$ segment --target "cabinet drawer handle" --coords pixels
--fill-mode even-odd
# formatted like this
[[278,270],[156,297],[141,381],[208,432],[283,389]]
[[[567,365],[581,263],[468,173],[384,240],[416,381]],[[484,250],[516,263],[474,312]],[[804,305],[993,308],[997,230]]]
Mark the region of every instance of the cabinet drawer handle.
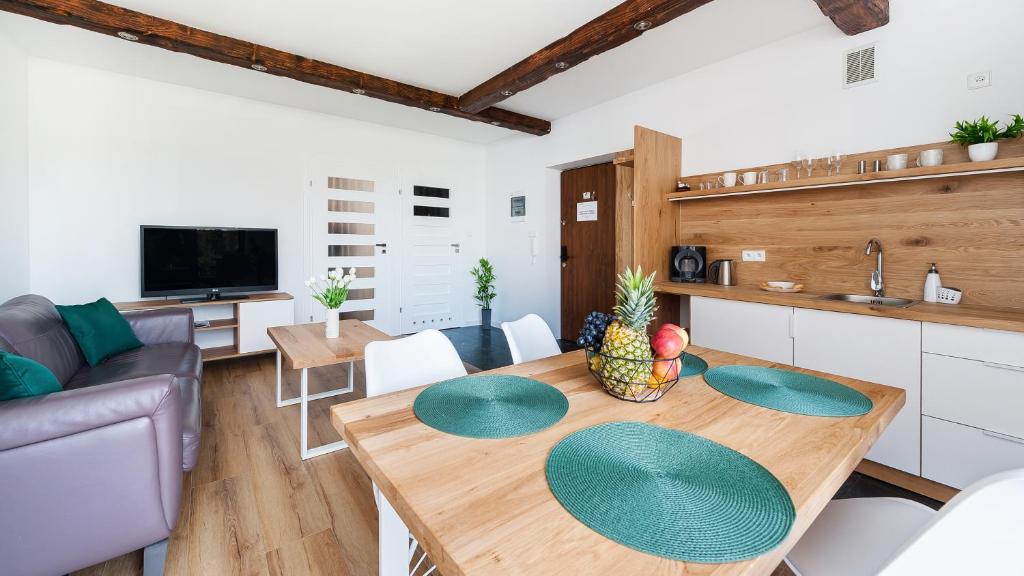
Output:
[[1007,441],[1018,444],[1024,445],[1024,439],[1023,439],[1008,435],[990,431],[988,430],[982,430],[983,434],[987,436]]
[[983,362],[983,365],[990,368],[1007,370],[1020,372],[1024,372],[1024,367],[1020,367],[1011,365],[1002,364],[990,362]]

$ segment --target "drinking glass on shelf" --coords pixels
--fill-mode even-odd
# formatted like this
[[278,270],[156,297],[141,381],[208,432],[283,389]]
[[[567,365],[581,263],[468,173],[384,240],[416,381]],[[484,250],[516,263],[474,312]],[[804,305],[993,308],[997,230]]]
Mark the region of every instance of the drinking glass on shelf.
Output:
[[806,171],[808,177],[812,177],[815,160],[812,156],[806,154],[803,160],[803,165]]
[[796,170],[796,178],[800,178],[801,170],[804,161],[807,156],[804,152],[796,152],[793,159],[791,163]]
[[834,151],[829,157],[829,175],[839,175],[840,173],[841,165],[844,158],[844,154],[838,151]]

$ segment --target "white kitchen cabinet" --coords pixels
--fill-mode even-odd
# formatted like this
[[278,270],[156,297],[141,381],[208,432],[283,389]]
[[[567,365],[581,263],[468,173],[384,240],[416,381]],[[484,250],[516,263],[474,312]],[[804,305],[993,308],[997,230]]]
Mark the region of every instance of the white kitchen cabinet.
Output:
[[697,345],[718,350],[789,365],[793,365],[793,342],[790,334],[793,308],[788,307],[693,296],[690,300],[690,328],[692,342]]
[[922,460],[922,477],[957,488],[962,489],[976,481],[996,473],[1017,468],[1024,468],[1024,439],[926,416],[922,418],[923,429]]
[[971,327],[930,323],[923,323],[922,346],[924,352],[1013,366],[1024,367],[1024,333],[1013,332]]
[[275,326],[294,325],[294,300],[279,300],[244,302],[238,304],[238,353],[243,354],[274,349],[274,345],[268,336],[267,329]]
[[993,473],[1024,466],[1024,338],[1024,334],[978,328],[925,323],[923,327],[922,382],[923,405],[922,456],[922,476],[960,489]]
[[922,414],[937,418],[1024,439],[1024,367],[925,353],[922,356]]
[[799,367],[900,388],[906,390],[906,403],[866,457],[871,460],[916,475],[920,475],[921,419],[921,322],[797,308],[794,312],[794,364]]

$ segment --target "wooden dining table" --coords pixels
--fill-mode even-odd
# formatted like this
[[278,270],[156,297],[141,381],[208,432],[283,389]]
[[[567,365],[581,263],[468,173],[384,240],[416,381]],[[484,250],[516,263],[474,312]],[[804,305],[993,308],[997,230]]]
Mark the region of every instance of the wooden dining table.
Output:
[[[728,397],[707,385],[700,375],[682,379],[657,402],[637,403],[619,400],[607,394],[587,370],[585,352],[579,351],[486,372],[525,376],[556,386],[569,400],[568,414],[554,426],[527,436],[504,439],[475,439],[447,434],[421,423],[411,408],[422,387],[331,407],[333,423],[386,501],[378,508],[395,511],[444,576],[477,575],[680,575],[685,574],[764,575],[772,572],[830,500],[904,404],[906,394],[900,389],[692,346],[686,351],[702,358],[712,367],[724,365],[768,366],[825,377],[859,390],[873,401],[872,411],[857,417],[818,417],[787,413],[753,405]],[[777,548],[750,560],[721,564],[700,564],[661,558],[618,544],[587,527],[564,509],[549,489],[544,468],[550,451],[562,438],[583,428],[612,421],[639,421],[696,434],[736,450],[764,466],[781,481],[793,501],[797,515],[788,536]]]

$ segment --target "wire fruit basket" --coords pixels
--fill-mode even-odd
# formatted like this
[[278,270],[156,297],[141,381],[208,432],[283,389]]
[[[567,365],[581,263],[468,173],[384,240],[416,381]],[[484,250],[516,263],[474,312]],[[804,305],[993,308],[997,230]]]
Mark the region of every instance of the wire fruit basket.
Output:
[[[657,359],[643,360],[622,358],[605,354],[590,347],[586,347],[588,369],[593,377],[599,382],[607,393],[619,399],[640,403],[657,401],[667,393],[679,380],[684,353],[673,359]],[[672,370],[666,363],[678,363],[679,369]]]

